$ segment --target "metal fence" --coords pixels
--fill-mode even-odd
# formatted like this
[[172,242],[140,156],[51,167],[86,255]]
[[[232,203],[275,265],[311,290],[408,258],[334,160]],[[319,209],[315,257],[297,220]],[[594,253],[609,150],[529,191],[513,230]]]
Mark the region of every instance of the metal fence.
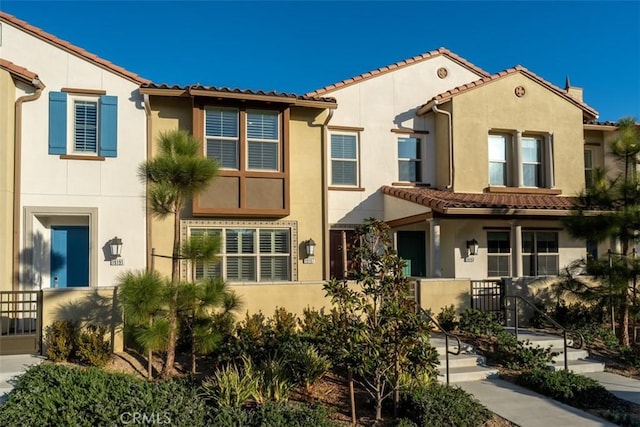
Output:
[[471,307],[482,311],[494,313],[500,321],[503,317],[503,313],[504,281],[497,279],[493,280],[489,279],[484,280],[472,280],[470,293],[471,297]]
[[10,354],[31,353],[40,352],[41,325],[42,291],[0,291],[0,354]]

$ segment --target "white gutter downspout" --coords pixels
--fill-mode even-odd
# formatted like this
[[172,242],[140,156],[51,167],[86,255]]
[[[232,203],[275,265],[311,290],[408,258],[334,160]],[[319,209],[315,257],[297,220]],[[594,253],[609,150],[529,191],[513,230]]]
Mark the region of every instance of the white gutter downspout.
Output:
[[[150,270],[152,265],[152,253],[151,255],[152,241],[151,225],[152,217],[148,205],[146,196],[148,193],[148,183],[145,179],[145,222],[146,244],[146,262],[147,270]],[[152,158],[152,124],[151,115],[150,98],[148,94],[143,94],[143,101],[146,117],[146,130],[147,134],[146,143],[146,157],[145,162]]]
[[21,214],[20,210],[21,200],[21,161],[22,129],[22,103],[38,100],[45,86],[38,78],[34,78],[31,83],[35,86],[35,93],[20,97],[15,101],[14,142],[14,181],[13,189],[14,193],[13,202],[13,255],[12,275],[13,277],[13,290],[19,290],[20,260],[20,236]]
[[327,157],[328,153],[327,149],[328,141],[328,131],[327,126],[333,116],[334,110],[329,108],[328,116],[322,125],[322,156],[323,206],[323,225],[322,229],[323,234],[322,238],[324,255],[323,258],[323,280],[328,280],[330,274],[329,270],[330,246],[329,238],[328,209],[328,170]]
[[434,103],[432,109],[434,112],[444,114],[448,117],[448,128],[449,150],[449,184],[444,188],[448,189],[452,189],[454,181],[453,158],[453,149],[452,126],[452,116],[450,112],[443,110],[437,109],[437,100],[434,100]]

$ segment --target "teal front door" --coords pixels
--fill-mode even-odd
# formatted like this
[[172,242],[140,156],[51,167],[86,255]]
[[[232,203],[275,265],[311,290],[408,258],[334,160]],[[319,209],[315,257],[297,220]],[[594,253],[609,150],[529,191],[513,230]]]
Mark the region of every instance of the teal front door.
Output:
[[89,231],[87,226],[53,226],[51,229],[51,252],[50,257],[51,287],[68,287],[89,286]]
[[398,231],[397,236],[397,248],[399,257],[406,261],[407,265],[405,275],[416,277],[426,277],[426,261],[425,238],[425,233],[422,231]]

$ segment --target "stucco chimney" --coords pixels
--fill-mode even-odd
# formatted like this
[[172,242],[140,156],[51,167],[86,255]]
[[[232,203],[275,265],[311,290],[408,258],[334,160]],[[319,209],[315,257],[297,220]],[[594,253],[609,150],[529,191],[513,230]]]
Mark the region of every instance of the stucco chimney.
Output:
[[583,89],[578,87],[572,87],[570,83],[569,77],[567,74],[566,78],[565,87],[565,91],[574,98],[580,100],[578,101],[583,101]]

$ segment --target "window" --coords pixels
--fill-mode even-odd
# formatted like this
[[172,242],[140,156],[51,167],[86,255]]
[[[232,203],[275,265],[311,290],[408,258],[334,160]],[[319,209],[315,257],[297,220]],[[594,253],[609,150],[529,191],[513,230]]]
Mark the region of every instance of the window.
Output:
[[488,277],[505,277],[510,276],[511,252],[510,235],[510,231],[488,231],[487,235],[488,261]]
[[523,184],[524,186],[533,187],[543,187],[542,156],[542,141],[540,138],[528,137],[524,137],[521,139],[522,145],[522,162]]
[[239,133],[238,118],[238,109],[212,108],[207,108],[205,112],[205,127],[206,149],[206,157],[217,160],[221,168],[230,169],[239,169],[238,152],[238,137]]
[[64,155],[68,154],[83,155],[97,155],[105,157],[117,157],[117,97],[104,95],[86,95],[75,93],[82,91],[75,89],[67,89],[73,93],[61,92],[49,92],[49,136],[48,153],[54,155]]
[[586,242],[586,247],[587,257],[593,259],[597,259],[598,257],[598,244],[597,240],[591,239],[587,239]]
[[398,157],[399,179],[400,181],[413,182],[421,182],[421,146],[419,138],[409,137],[398,138]]
[[278,170],[278,151],[279,139],[278,116],[278,112],[262,111],[247,111],[247,118],[248,163],[248,169],[253,170],[265,170],[274,171]]
[[527,276],[539,276],[556,275],[559,273],[558,236],[558,232],[546,231],[523,231],[522,236],[523,270],[523,274]]
[[74,100],[74,125],[73,152],[80,153],[97,153],[98,133],[97,134],[98,125],[97,121],[98,111],[98,101]]
[[334,133],[331,136],[331,185],[358,186],[358,143],[356,134]]
[[585,175],[585,188],[592,187],[594,178],[593,173],[594,175],[593,164],[593,151],[587,148],[584,152],[584,161],[585,167],[584,171]]
[[216,262],[196,262],[193,273],[196,279],[207,277],[220,277],[230,282],[246,282],[287,281],[291,280],[291,230],[287,228],[237,228],[193,228],[189,231],[191,236],[214,236],[221,239],[222,252]]
[[489,181],[490,185],[509,186],[507,157],[508,153],[507,146],[507,137],[503,135],[489,135]]

